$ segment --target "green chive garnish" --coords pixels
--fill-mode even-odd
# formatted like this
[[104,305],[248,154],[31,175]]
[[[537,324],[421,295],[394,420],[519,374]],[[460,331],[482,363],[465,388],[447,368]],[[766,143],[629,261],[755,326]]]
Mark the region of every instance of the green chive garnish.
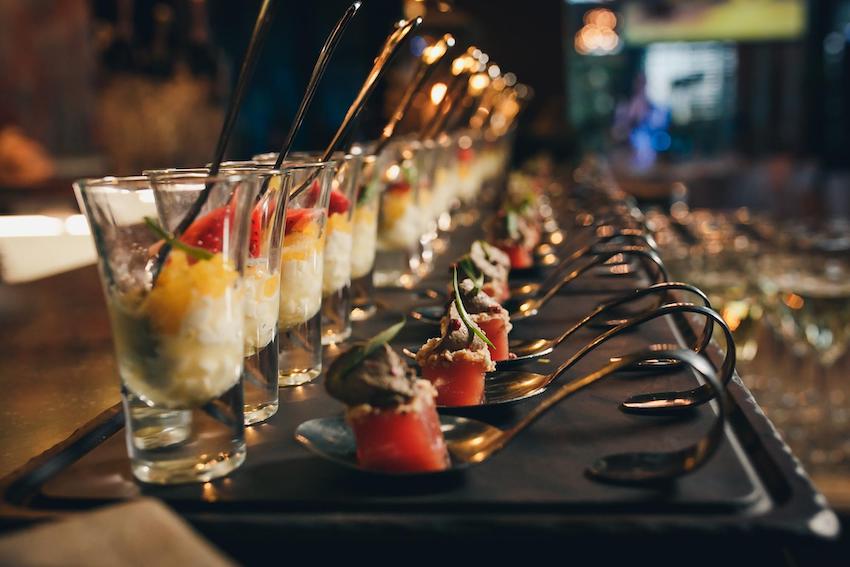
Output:
[[470,332],[471,332],[483,340],[490,348],[496,348],[484,333],[472,320],[466,310],[461,299],[461,295],[459,287],[457,267],[455,267],[453,271],[453,286],[455,297],[454,302],[461,319]]
[[151,217],[144,217],[145,224],[156,236],[166,241],[169,246],[180,250],[197,260],[208,260],[213,258],[214,254],[202,248],[191,246],[177,239],[171,234],[165,230]]

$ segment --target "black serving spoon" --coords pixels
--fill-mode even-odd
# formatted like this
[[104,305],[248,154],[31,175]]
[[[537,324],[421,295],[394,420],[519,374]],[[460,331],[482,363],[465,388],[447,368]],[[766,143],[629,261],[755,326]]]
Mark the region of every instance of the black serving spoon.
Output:
[[[544,280],[538,283],[527,283],[511,289],[511,296],[516,298],[529,296],[539,293],[541,289],[547,289],[557,284],[562,276],[563,272],[581,258],[604,251],[604,245],[613,242],[621,242],[625,244],[640,246],[645,246],[659,254],[657,247],[651,237],[639,231],[631,229],[625,229],[605,233],[594,240],[573,250],[569,255],[561,259],[551,270]],[[432,289],[425,289],[418,293],[423,297],[429,299],[448,299],[445,293]]]
[[316,455],[335,464],[370,475],[416,479],[434,478],[462,471],[474,465],[481,464],[503,449],[521,432],[526,429],[557,404],[578,392],[626,367],[660,356],[682,362],[700,374],[719,406],[710,430],[694,444],[670,452],[634,452],[611,455],[600,458],[587,469],[588,476],[600,481],[624,484],[644,484],[670,481],[694,471],[707,462],[721,444],[728,403],[722,385],[709,361],[696,353],[684,349],[656,352],[650,351],[628,356],[560,387],[510,428],[500,429],[480,421],[463,417],[440,415],[441,427],[451,459],[450,467],[441,471],[413,473],[392,473],[364,469],[358,463],[356,455],[356,442],[352,431],[342,416],[315,419],[299,424],[295,433],[296,440]]
[[[512,343],[510,347],[512,358],[496,362],[496,370],[508,370],[533,361],[552,353],[554,349],[582,328],[594,326],[612,328],[630,321],[637,313],[632,313],[629,317],[617,319],[606,319],[600,324],[593,325],[601,316],[608,313],[625,304],[636,301],[651,295],[666,296],[672,291],[687,291],[699,297],[705,307],[711,308],[710,301],[702,291],[691,285],[679,282],[663,282],[644,288],[636,289],[599,305],[589,314],[554,339],[537,339]],[[693,347],[696,352],[701,353],[709,343],[713,332],[714,322],[710,319],[706,319],[705,326]],[[680,366],[677,362],[658,359],[653,361],[644,361],[636,370],[656,371]],[[416,353],[406,348],[401,350],[407,357],[415,360]],[[649,348],[663,349],[670,348],[666,345],[653,345]],[[661,304],[657,304],[646,313],[658,308]]]

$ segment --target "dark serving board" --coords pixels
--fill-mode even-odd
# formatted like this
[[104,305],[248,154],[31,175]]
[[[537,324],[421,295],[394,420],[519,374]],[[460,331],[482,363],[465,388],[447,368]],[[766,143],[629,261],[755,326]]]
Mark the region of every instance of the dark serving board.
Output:
[[[722,447],[705,467],[670,484],[648,488],[604,485],[586,477],[583,470],[600,456],[626,450],[674,449],[692,442],[707,429],[714,410],[711,404],[682,419],[628,416],[616,409],[619,402],[631,394],[692,386],[696,378],[686,371],[651,375],[630,373],[613,376],[563,402],[492,459],[457,476],[435,482],[402,483],[363,476],[322,461],[298,445],[292,436],[296,426],[307,419],[341,412],[341,406],[325,394],[321,382],[282,391],[279,413],[264,424],[247,429],[248,457],[244,466],[227,478],[202,485],[161,487],[142,485],[133,480],[127,459],[120,408],[114,407],[1,482],[0,526],[14,526],[143,495],[161,497],[215,542],[244,558],[246,541],[252,546],[248,557],[261,555],[282,537],[315,544],[330,534],[339,541],[380,542],[446,535],[490,539],[506,534],[528,540],[557,541],[566,536],[598,537],[613,533],[626,537],[654,534],[731,534],[807,540],[830,539],[838,533],[837,519],[737,376],[729,386],[733,405]],[[582,281],[581,292],[563,292],[535,319],[516,323],[511,338],[551,337],[589,311],[613,289],[633,287],[635,281],[601,278]],[[654,342],[681,342],[680,330],[669,321],[656,320],[641,329],[608,343],[561,379],[571,379],[602,365],[609,356],[639,350]],[[355,324],[354,337],[365,338],[394,321],[412,305],[422,303],[415,293],[399,290],[380,291],[378,300],[388,307],[368,322]],[[444,287],[448,260],[469,244],[475,229],[464,229],[454,236],[452,252],[439,259],[437,269],[421,287]],[[414,348],[436,333],[435,326],[411,320],[394,344]],[[471,416],[499,425],[508,425],[539,400],[529,400],[494,414],[476,410]],[[547,364],[537,364],[543,372],[567,357],[599,331],[585,330],[560,347]]]

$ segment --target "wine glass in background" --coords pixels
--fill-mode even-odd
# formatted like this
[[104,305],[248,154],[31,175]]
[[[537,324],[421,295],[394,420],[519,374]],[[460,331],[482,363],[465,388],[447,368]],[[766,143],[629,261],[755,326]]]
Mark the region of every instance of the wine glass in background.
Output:
[[648,214],[648,221],[654,231],[672,278],[696,285],[707,294],[714,308],[721,314],[733,333],[737,347],[739,366],[752,362],[758,352],[760,323],[763,311],[754,282],[753,266],[761,248],[760,242],[742,229],[742,225],[750,222],[750,213],[745,208],[730,212],[694,210],[684,214],[667,216],[654,213]]
[[798,226],[782,231],[780,247],[760,260],[758,281],[768,307],[768,319],[792,356],[785,356],[786,362],[794,367],[793,378],[781,384],[781,395],[777,396],[771,414],[783,430],[791,446],[814,471],[850,465],[850,392],[838,362],[844,357],[850,344],[850,230],[844,224],[833,224],[824,230],[814,231]]

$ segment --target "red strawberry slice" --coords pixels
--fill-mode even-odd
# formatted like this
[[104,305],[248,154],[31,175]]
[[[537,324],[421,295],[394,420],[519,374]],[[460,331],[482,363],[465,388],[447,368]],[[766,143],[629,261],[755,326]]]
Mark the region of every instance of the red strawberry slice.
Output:
[[350,201],[341,191],[333,190],[330,195],[329,214],[345,214],[349,209],[350,205]]
[[387,187],[387,191],[391,193],[398,194],[403,194],[407,192],[411,189],[411,185],[405,181],[398,181],[393,183],[392,183]]
[[261,253],[262,233],[262,216],[261,203],[252,211],[251,221],[249,247],[249,253],[252,258],[259,257]]
[[[350,206],[350,200],[341,192],[335,189],[330,192],[329,214],[346,213]],[[310,192],[311,202],[315,204],[319,200],[321,189],[318,180],[314,180],[309,191]]]
[[292,232],[299,232],[305,228],[309,223],[311,219],[311,209],[299,208],[297,209],[288,209],[286,215],[286,219],[285,234],[289,234]]
[[204,249],[213,253],[218,253],[222,251],[222,239],[225,221],[232,213],[230,207],[226,206],[214,210],[196,219],[186,230],[180,237],[180,240],[186,244]]
[[459,148],[457,154],[458,159],[462,162],[467,162],[471,160],[474,156],[474,150],[471,148]]
[[[188,245],[204,249],[213,253],[221,253],[225,220],[231,218],[233,213],[229,206],[223,206],[208,213],[195,220],[178,239]],[[252,258],[259,256],[262,236],[262,214],[260,209],[256,208],[252,213],[250,233],[249,252]]]

